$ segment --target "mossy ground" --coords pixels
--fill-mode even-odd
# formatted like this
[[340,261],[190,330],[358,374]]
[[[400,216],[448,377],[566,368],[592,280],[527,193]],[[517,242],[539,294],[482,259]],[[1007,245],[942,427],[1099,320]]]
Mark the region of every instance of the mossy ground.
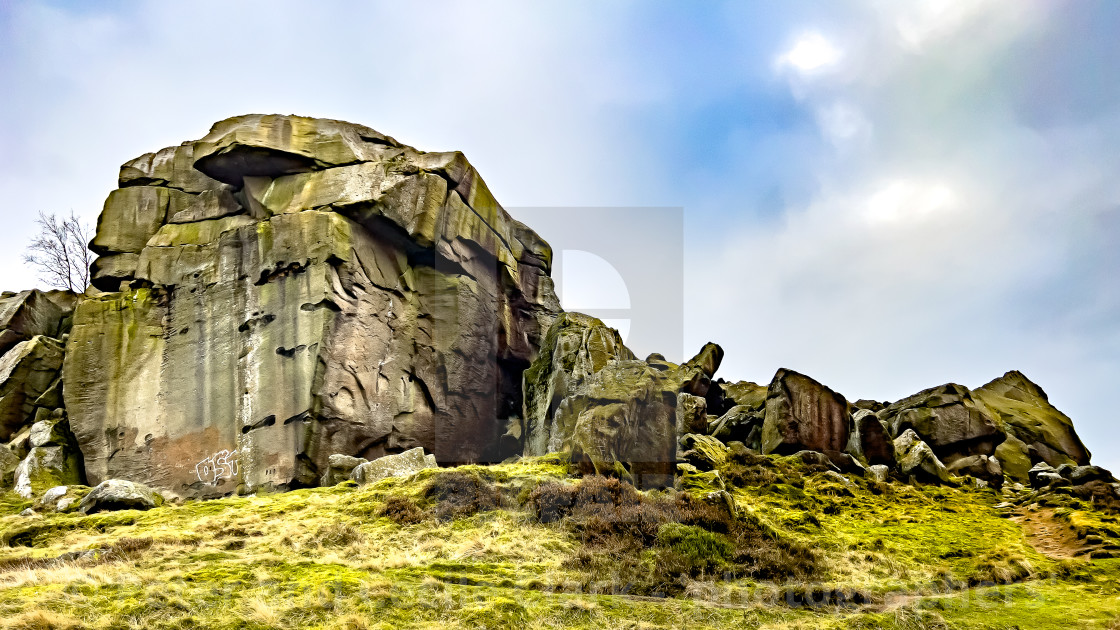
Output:
[[[1018,525],[995,507],[1003,498],[993,491],[876,484],[813,471],[786,457],[752,469],[732,463],[719,473],[743,518],[757,524],[775,538],[812,549],[816,556],[813,579],[771,581],[746,575],[688,576],[680,593],[661,598],[636,595],[630,584],[576,561],[586,551],[578,530],[563,520],[542,524],[528,504],[535,488],[546,482],[576,483],[561,460],[545,458],[498,466],[425,471],[409,479],[391,479],[363,488],[344,486],[165,506],[146,512],[128,511],[94,515],[51,514],[36,518],[17,516],[31,502],[0,495],[0,623],[9,628],[539,628],[547,627],[604,628],[1120,628],[1120,559],[1055,561],[1032,550]],[[668,524],[652,543],[713,567],[730,566],[733,550],[724,539],[691,525]],[[501,509],[474,509],[489,503],[465,501],[445,510],[433,482],[450,473],[456,485],[473,478],[498,491]],[[1092,535],[1107,535],[1114,520],[1083,505],[1064,506],[1061,516]],[[382,514],[388,501],[409,501],[421,515],[403,524]],[[710,475],[690,485],[698,494],[715,481]],[[663,500],[666,495],[645,493],[649,500]]]

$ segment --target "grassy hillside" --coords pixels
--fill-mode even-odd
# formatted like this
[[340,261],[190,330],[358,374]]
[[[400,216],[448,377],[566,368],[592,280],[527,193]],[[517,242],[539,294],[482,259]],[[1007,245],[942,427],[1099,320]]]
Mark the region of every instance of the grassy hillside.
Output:
[[717,473],[686,473],[680,491],[640,493],[611,479],[569,477],[567,464],[553,456],[497,466],[431,470],[361,488],[351,485],[165,506],[145,512],[19,516],[31,504],[9,494],[0,501],[0,617],[6,628],[540,628],[549,627],[604,628],[1120,628],[1120,559],[1066,559],[1090,541],[1100,549],[1115,547],[1120,520],[1075,500],[1010,508],[996,491],[883,484],[821,472],[793,458],[755,458],[730,462]]

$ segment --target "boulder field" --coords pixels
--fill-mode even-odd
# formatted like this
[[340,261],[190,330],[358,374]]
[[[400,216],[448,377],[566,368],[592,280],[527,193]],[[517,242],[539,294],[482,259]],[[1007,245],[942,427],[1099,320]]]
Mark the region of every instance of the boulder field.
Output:
[[32,291],[0,295],[0,482],[28,497],[79,485],[102,487],[93,497],[106,505],[115,479],[150,487],[170,498],[202,498],[378,478],[401,466],[377,458],[409,455],[408,470],[566,452],[583,472],[621,476],[641,487],[672,486],[680,470],[711,469],[730,452],[797,456],[852,474],[920,483],[1028,484],[1036,488],[1079,487],[1103,501],[1120,500],[1120,488],[1108,472],[1094,467],[1072,424],[1025,375],[1012,371],[977,389],[947,383],[892,403],[849,399],[808,376],[780,368],[769,384],[714,380],[724,351],[710,342],[682,365],[655,354],[639,360],[617,332],[596,318],[562,310],[552,287],[550,246],[501,207],[475,168],[459,152],[425,153],[367,127],[339,121],[279,115],[246,115],[217,122],[205,137],[138,157],[122,166],[117,189],[107,197],[93,241],[92,287],[83,295]]

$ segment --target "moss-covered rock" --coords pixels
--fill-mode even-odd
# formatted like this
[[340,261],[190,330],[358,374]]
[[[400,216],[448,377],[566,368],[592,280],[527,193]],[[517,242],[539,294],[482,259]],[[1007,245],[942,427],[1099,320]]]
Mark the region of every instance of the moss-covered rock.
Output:
[[1006,445],[1001,444],[996,453],[1006,473],[1015,479],[1026,480],[1025,473],[1032,462],[1044,461],[1054,466],[1065,464],[1084,465],[1090,462],[1090,453],[1077,435],[1070,418],[1050,404],[1045,392],[1020,372],[1012,371],[973,391],[975,397],[1001,425],[1008,437]]
[[894,403],[877,415],[887,423],[892,435],[900,436],[908,430],[913,430],[934,452],[943,461],[951,461],[957,458],[976,454],[991,455],[1005,438],[996,421],[988,413],[985,405],[976,401],[968,388],[955,384],[948,384],[928,389]]

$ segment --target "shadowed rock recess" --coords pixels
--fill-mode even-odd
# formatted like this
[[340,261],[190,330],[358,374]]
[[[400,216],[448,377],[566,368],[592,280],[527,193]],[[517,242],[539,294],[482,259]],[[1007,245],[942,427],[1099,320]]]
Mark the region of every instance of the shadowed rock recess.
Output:
[[220,121],[204,138],[138,157],[121,167],[119,187],[108,195],[93,243],[92,288],[82,296],[34,291],[0,296],[0,440],[0,480],[20,493],[73,502],[69,488],[126,480],[175,497],[205,497],[376,479],[442,466],[565,452],[580,472],[618,476],[646,488],[679,485],[683,475],[714,474],[732,458],[795,456],[807,464],[880,481],[1001,487],[1007,482],[1120,506],[1120,484],[1090,461],[1070,419],[1052,406],[1042,389],[1015,371],[974,390],[958,384],[942,384],[893,403],[850,399],[808,376],[780,368],[769,384],[713,380],[724,351],[711,342],[682,365],[657,354],[638,360],[618,332],[591,316],[562,312],[552,286],[550,245],[504,210],[463,154],[421,152],[367,127],[338,121],[276,115],[247,115]]

